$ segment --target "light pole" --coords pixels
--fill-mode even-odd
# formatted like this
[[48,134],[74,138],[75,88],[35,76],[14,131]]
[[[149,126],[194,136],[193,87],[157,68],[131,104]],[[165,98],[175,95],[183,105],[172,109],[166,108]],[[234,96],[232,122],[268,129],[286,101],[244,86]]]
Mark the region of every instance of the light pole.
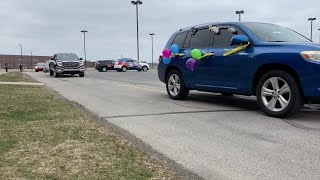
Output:
[[309,18],[308,21],[311,21],[311,34],[310,38],[311,36],[310,40],[312,41],[313,37],[313,21],[317,19],[315,18]]
[[242,10],[240,11],[235,11],[237,12],[235,13],[239,15],[239,22],[241,22],[241,14],[244,14],[244,11]]
[[85,61],[84,65],[85,63],[85,69],[87,64],[86,65],[87,61],[86,52],[86,33],[89,31],[85,30],[80,31],[84,34],[84,51]]
[[137,59],[140,63],[139,54],[139,20],[138,11],[139,13],[138,8],[138,6],[143,4],[141,0],[134,0],[136,1],[131,1],[131,5],[132,4],[136,6],[136,15],[137,31]]
[[23,66],[24,62],[23,62],[22,49],[22,44],[19,44],[20,48],[20,53],[21,51],[20,56],[22,64],[22,69],[23,71]]
[[152,70],[154,67],[154,39],[155,33],[149,33],[150,37],[151,35],[152,43]]
[[320,29],[318,29],[319,35],[319,44],[320,42]]

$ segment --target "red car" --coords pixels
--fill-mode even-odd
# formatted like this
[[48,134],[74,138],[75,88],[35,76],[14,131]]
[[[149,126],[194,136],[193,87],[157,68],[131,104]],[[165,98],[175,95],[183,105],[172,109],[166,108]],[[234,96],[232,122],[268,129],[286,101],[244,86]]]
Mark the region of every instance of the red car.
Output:
[[37,63],[35,67],[35,72],[44,71],[44,69],[46,65],[45,63]]

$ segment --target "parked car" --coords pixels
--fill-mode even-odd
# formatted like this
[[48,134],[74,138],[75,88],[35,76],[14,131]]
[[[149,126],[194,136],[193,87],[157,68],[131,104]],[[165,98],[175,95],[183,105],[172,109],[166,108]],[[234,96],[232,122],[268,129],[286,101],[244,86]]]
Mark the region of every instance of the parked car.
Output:
[[61,54],[57,54],[53,55],[53,57],[49,62],[49,66],[50,76],[60,77],[61,75],[68,74],[72,75],[79,74],[80,77],[84,77],[85,72],[83,59],[78,57],[76,54],[70,53],[59,53]]
[[135,60],[128,58],[122,58],[124,59],[120,59],[115,63],[114,67],[117,71],[122,72],[126,72],[128,70],[132,70],[143,71],[145,72],[149,70],[149,64],[145,63],[139,62],[136,60]]
[[44,71],[45,65],[47,64],[43,63],[38,63],[36,64],[34,70],[35,68],[35,72]]
[[[305,103],[319,103],[320,91],[320,44],[313,43],[309,39],[294,31],[278,25],[262,23],[242,23],[216,23],[196,26],[189,28],[182,29],[173,34],[167,43],[165,48],[170,48],[171,44],[176,44],[180,46],[180,53],[185,55],[180,58],[172,58],[170,64],[164,64],[162,56],[160,59],[160,63],[158,67],[158,75],[160,80],[166,84],[168,94],[172,99],[179,100],[186,98],[191,90],[195,90],[220,93],[228,95],[237,94],[250,96],[255,94],[259,105],[266,114],[273,117],[285,118],[298,112]],[[185,62],[190,59],[192,50],[198,48],[208,53],[213,52],[216,55],[199,60],[198,67],[192,70],[188,69]],[[240,51],[231,55],[224,54],[242,45],[247,45],[247,47]]]
[[46,61],[45,66],[43,71],[44,73],[48,73],[49,71],[49,61]]
[[95,64],[95,69],[99,71],[100,72],[107,72],[109,70],[115,70],[114,66],[116,61],[112,60],[99,60],[101,61],[97,61]]

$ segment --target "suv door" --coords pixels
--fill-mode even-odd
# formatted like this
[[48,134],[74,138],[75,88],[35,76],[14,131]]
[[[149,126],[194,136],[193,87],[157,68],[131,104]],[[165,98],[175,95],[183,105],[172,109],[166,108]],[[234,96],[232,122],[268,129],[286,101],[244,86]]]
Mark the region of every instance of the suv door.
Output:
[[227,56],[222,55],[238,46],[231,46],[231,40],[234,35],[238,35],[243,34],[242,31],[237,28],[230,26],[219,26],[219,33],[213,35],[211,47],[206,51],[215,53],[215,56],[200,60],[204,62],[199,63],[200,78],[207,79],[205,82],[201,81],[195,85],[201,88],[211,89],[211,90],[219,92],[227,92],[234,93],[243,92],[245,88],[240,85],[246,85],[242,83],[247,82],[249,73],[250,61],[250,57],[248,57],[248,53],[249,49],[240,52],[233,55]]

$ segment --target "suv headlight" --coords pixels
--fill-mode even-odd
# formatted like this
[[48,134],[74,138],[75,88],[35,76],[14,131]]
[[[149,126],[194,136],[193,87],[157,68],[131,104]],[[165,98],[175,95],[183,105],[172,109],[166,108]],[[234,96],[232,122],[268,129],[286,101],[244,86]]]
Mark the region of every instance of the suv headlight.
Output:
[[61,62],[57,62],[57,66],[63,66],[63,63]]
[[320,51],[304,51],[302,52],[301,53],[302,57],[307,60],[312,61],[320,62]]

